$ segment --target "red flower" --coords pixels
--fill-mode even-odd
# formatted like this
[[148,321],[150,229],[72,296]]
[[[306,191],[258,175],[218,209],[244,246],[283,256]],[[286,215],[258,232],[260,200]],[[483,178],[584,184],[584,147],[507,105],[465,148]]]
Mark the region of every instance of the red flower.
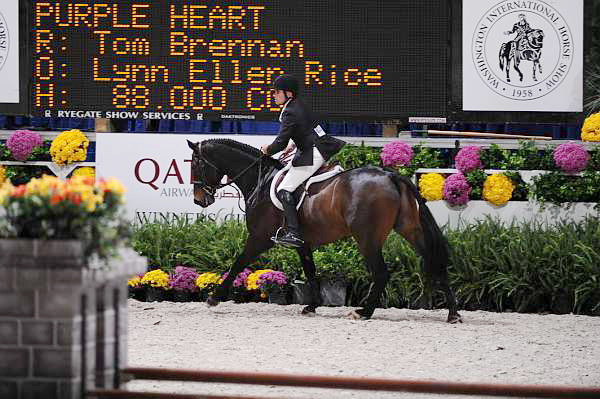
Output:
[[12,196],[16,198],[20,198],[25,196],[26,190],[26,186],[24,185],[20,185],[16,187],[15,187],[12,193]]

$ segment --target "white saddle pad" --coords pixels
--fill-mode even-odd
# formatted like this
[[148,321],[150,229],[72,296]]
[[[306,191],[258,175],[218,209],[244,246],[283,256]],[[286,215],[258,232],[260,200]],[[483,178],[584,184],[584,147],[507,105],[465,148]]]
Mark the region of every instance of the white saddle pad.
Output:
[[[307,181],[305,185],[305,189],[302,194],[296,208],[299,209],[303,202],[306,196],[308,190],[311,184],[320,182],[328,179],[344,171],[344,170],[340,165],[336,165],[333,169],[325,173],[310,177]],[[289,162],[284,168],[277,172],[272,181],[270,189],[270,197],[272,202],[278,209],[283,211],[283,207],[280,201],[276,195],[275,186],[279,179],[282,174],[291,168],[291,162]]]

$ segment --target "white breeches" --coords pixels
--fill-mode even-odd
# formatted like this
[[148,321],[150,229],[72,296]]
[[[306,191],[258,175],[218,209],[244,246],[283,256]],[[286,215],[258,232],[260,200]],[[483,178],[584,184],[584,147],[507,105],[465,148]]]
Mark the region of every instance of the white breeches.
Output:
[[291,192],[293,192],[303,183],[315,173],[325,162],[323,157],[316,147],[313,147],[313,165],[305,166],[298,166],[296,167],[292,166],[287,173],[280,185],[278,186],[277,191],[284,190]]

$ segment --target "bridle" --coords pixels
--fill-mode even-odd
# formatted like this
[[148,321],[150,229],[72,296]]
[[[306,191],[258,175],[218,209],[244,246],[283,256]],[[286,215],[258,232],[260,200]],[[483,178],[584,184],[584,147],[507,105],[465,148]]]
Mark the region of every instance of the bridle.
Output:
[[[192,184],[196,185],[207,194],[214,197],[216,193],[216,191],[224,187],[229,186],[233,184],[249,170],[257,164],[259,164],[258,182],[260,182],[262,171],[262,162],[263,156],[261,156],[253,162],[247,167],[245,168],[235,176],[227,181],[227,183],[220,183],[216,186],[212,186],[206,183],[206,177],[205,173],[204,168],[201,168],[201,174],[202,172],[201,180],[197,180],[193,179]],[[220,169],[213,163],[208,160],[200,154],[199,156],[199,160],[207,164],[216,170]]]

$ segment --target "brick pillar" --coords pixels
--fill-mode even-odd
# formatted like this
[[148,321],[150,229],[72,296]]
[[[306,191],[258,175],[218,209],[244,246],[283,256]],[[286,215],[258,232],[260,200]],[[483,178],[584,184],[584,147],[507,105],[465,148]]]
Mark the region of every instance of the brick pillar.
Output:
[[121,249],[117,258],[113,258],[105,265],[85,259],[81,242],[65,240],[19,240],[0,240],[0,336],[0,398],[23,399],[27,398],[60,399],[82,398],[83,390],[94,388],[97,382],[103,387],[113,387],[118,375],[118,366],[124,366],[126,346],[126,277],[146,270],[146,261],[131,250]]

